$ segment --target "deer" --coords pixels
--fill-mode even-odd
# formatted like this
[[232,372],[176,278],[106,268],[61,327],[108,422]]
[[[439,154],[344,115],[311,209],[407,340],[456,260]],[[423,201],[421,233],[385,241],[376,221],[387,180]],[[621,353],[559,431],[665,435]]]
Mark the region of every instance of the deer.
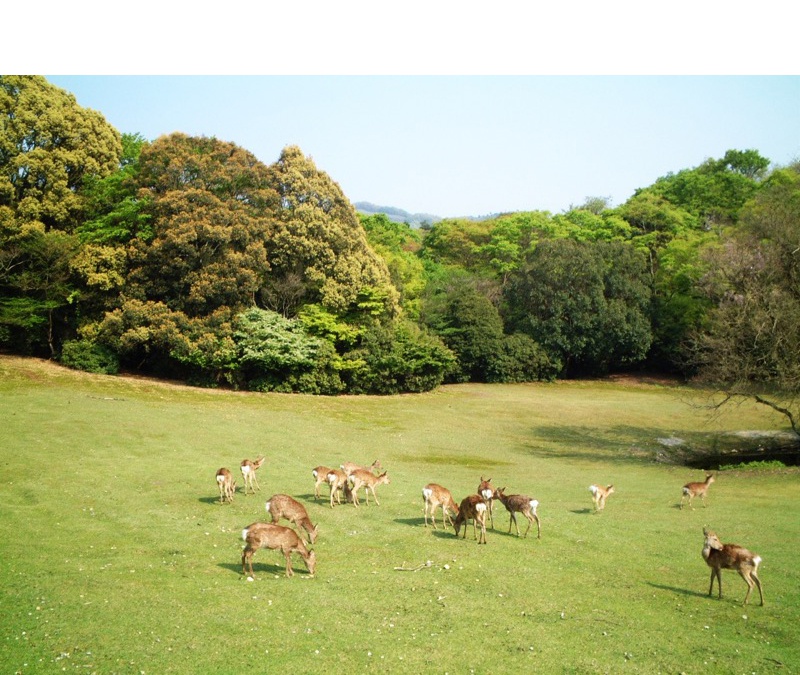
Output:
[[482,496],[487,503],[489,516],[492,530],[494,529],[493,516],[493,507],[494,489],[491,483],[492,478],[485,479],[481,476],[479,485],[477,491],[478,494]]
[[227,468],[223,467],[216,472],[216,481],[218,486],[220,497],[220,504],[227,502],[231,503],[236,489],[236,483],[231,472]]
[[529,531],[534,521],[537,523],[538,538],[541,538],[541,526],[537,511],[539,503],[537,500],[525,495],[516,494],[512,495],[505,495],[505,488],[497,488],[494,493],[494,499],[501,501],[510,514],[509,533],[511,532],[511,527],[512,523],[516,526],[517,534],[520,537],[520,531],[517,522],[515,513],[518,512],[523,514],[529,522],[524,537],[527,537]]
[[265,460],[264,456],[261,456],[254,461],[245,458],[241,463],[240,468],[244,483],[244,492],[247,496],[249,487],[252,493],[255,494],[256,489],[260,491],[260,487],[257,480],[256,471],[261,467]]
[[722,544],[716,534],[704,527],[704,543],[702,551],[702,556],[712,571],[709,592],[710,597],[712,594],[715,576],[718,582],[719,598],[722,599],[721,574],[721,569],[735,569],[745,581],[748,587],[743,604],[746,606],[754,585],[758,587],[760,598],[760,605],[764,605],[762,586],[757,574],[758,567],[761,562],[762,558],[743,547],[733,544]]
[[281,494],[274,494],[265,504],[266,511],[271,515],[272,523],[277,523],[282,518],[286,519],[297,527],[305,530],[310,544],[314,544],[316,540],[318,532],[318,527],[313,525],[304,506],[289,495]]
[[607,497],[614,492],[614,485],[609,485],[604,488],[602,485],[594,484],[589,486],[589,491],[593,494],[594,511],[598,512],[604,509]]
[[366,503],[369,504],[369,492],[371,491],[377,505],[380,505],[375,489],[379,485],[384,484],[390,484],[390,479],[387,471],[377,476],[367,469],[355,469],[349,476],[349,480],[351,487],[353,502],[357,508],[360,504],[358,497],[358,491],[361,487],[365,488]]
[[319,490],[320,485],[327,482],[327,476],[332,470],[331,468],[323,465],[321,465],[312,469],[312,475],[315,480],[315,502],[320,497]]
[[344,471],[349,476],[356,470],[360,469],[371,472],[375,471],[379,472],[383,470],[379,460],[376,459],[369,467],[362,466],[354,463],[348,462],[340,465],[340,469]]
[[332,509],[334,506],[334,499],[336,499],[337,503],[341,504],[341,500],[338,493],[341,491],[345,493],[345,498],[348,499],[349,491],[348,476],[342,469],[332,469],[327,473],[326,478],[330,488],[330,505]]
[[[461,501],[454,525],[455,533],[458,538],[462,524],[464,527],[464,538],[466,538],[467,520],[472,519],[475,538],[478,540],[478,544],[486,544],[486,512],[488,508],[487,504],[482,495],[476,494],[466,497]],[[476,524],[480,524],[481,530],[481,535],[478,539]]]
[[457,514],[459,513],[459,507],[455,502],[450,491],[440,485],[433,483],[429,483],[423,488],[422,493],[424,502],[425,526],[428,527],[428,514],[430,513],[434,529],[438,529],[435,523],[435,511],[440,505],[442,510],[442,518],[445,528],[448,521],[452,526],[453,522],[448,513],[448,509]]
[[683,494],[681,498],[680,507],[682,510],[685,497],[688,497],[689,501],[689,506],[693,509],[692,502],[693,498],[699,496],[701,499],[703,506],[706,507],[705,498],[709,487],[715,480],[714,476],[708,473],[704,482],[691,482],[684,485],[682,489]]
[[242,534],[245,545],[242,555],[242,573],[246,575],[249,567],[249,578],[255,579],[252,566],[252,559],[256,551],[262,548],[279,550],[284,554],[286,561],[286,577],[294,576],[291,563],[291,553],[296,552],[304,559],[309,573],[312,577],[315,573],[316,559],[315,551],[307,548],[303,540],[293,529],[276,524],[256,522],[243,529]]

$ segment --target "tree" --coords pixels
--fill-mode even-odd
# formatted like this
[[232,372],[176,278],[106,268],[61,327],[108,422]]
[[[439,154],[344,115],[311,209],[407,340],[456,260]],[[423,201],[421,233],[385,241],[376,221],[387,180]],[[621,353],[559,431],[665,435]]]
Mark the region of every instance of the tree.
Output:
[[77,224],[83,208],[81,189],[86,179],[92,176],[105,176],[117,169],[122,151],[120,135],[98,112],[78,106],[73,95],[48,83],[42,76],[0,76],[0,207],[10,207],[16,223],[41,222],[46,230],[52,228],[70,230]]
[[613,368],[634,364],[641,361],[647,353],[652,338],[648,314],[650,294],[643,257],[630,245],[614,242],[583,243],[568,239],[541,240],[524,265],[513,277],[506,292],[507,324],[512,328],[528,335],[545,350],[552,364],[560,364],[561,373],[567,376],[604,373]]
[[773,173],[757,196],[746,206],[741,215],[742,229],[708,252],[709,271],[703,280],[702,289],[714,306],[705,325],[693,335],[689,351],[703,381],[717,385],[729,397],[751,397],[785,415],[794,431],[800,435],[800,282],[800,173],[792,169],[783,169]]
[[[275,309],[283,308],[288,315],[294,315],[302,304],[318,303],[339,313],[352,312],[359,315],[358,298],[367,289],[376,289],[384,298],[383,313],[390,317],[397,312],[398,293],[392,285],[389,273],[384,262],[370,247],[355,209],[345,197],[338,185],[294,145],[283,149],[279,159],[271,168],[273,181],[279,196],[274,235],[269,241],[270,280],[261,297],[266,306]],[[287,303],[286,291],[295,299]]]

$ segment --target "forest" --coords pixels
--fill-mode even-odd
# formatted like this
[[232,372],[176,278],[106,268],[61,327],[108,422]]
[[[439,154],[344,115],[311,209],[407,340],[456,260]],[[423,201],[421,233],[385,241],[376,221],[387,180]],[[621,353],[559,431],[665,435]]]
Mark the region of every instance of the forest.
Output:
[[133,371],[203,386],[318,394],[387,394],[428,391],[443,383],[475,382],[504,383],[591,377],[636,370],[671,374],[717,386],[730,397],[751,396],[783,413],[795,431],[800,379],[800,161],[777,167],[755,149],[731,149],[722,156],[665,175],[617,206],[598,196],[559,214],[542,211],[504,213],[486,220],[446,219],[416,229],[382,214],[359,215],[337,183],[297,147],[288,145],[270,166],[233,142],[178,133],[151,139],[113,128],[99,112],[79,107],[74,96],[38,76],[0,76],[0,347],[4,352],[49,358],[76,369],[114,374]]

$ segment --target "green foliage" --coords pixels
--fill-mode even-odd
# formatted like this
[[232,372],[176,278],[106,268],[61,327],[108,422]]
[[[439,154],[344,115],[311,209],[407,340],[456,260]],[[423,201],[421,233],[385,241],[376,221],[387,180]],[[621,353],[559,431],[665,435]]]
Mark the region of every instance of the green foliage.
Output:
[[450,350],[436,337],[430,335],[411,322],[404,321],[387,325],[375,325],[364,333],[359,347],[344,355],[344,361],[352,366],[346,374],[349,393],[395,394],[405,392],[422,392],[431,390],[442,383],[445,375],[455,363],[455,358]]
[[757,460],[755,461],[747,462],[736,464],[731,464],[721,465],[718,470],[722,472],[725,471],[772,471],[786,469],[786,465],[782,462],[778,460]]
[[643,259],[630,245],[607,242],[588,244],[566,239],[542,241],[531,254],[525,267],[516,274],[506,293],[510,322],[516,329],[529,335],[545,349],[552,363],[564,363],[564,374],[571,376],[584,373],[601,373],[613,368],[640,362],[646,355],[651,342],[650,322],[648,316],[650,294]]
[[119,361],[115,353],[107,347],[85,340],[71,340],[63,342],[60,362],[67,367],[88,372],[103,374],[117,374],[119,370]]

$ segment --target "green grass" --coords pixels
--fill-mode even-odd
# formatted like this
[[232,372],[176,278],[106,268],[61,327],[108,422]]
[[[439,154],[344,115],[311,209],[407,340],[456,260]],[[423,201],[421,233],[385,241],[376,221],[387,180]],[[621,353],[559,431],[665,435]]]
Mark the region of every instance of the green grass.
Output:
[[[764,407],[743,405],[710,419],[698,406],[703,392],[664,384],[607,381],[503,386],[462,385],[414,396],[325,398],[221,392],[67,371],[47,362],[0,357],[0,628],[0,672],[162,673],[317,672],[503,673],[508,672],[755,673],[800,672],[800,568],[797,564],[800,484],[798,470],[724,472],[710,488],[707,508],[678,510],[682,485],[704,473],[661,462],[659,438],[678,437],[711,447],[719,435],[738,430],[782,430],[783,420]],[[508,536],[509,517],[500,505],[486,547],[446,532],[423,528],[421,487],[432,480],[450,488],[457,500],[475,491],[481,474],[509,492],[526,492],[541,501],[542,539]],[[257,580],[248,583],[240,573],[241,528],[266,517],[264,501],[276,491],[291,494],[305,504],[319,529],[317,575],[310,579],[299,556],[294,558],[295,578],[285,579],[281,554],[260,550],[253,561]],[[377,459],[388,469],[392,484],[378,487],[381,505],[328,507],[325,500],[314,503],[311,467]],[[699,553],[706,523],[725,541],[742,544],[761,554],[766,606],[740,606],[747,587],[734,571],[723,572],[723,601],[707,597],[710,573]],[[258,474],[262,493],[246,497],[239,491],[232,505],[218,505],[214,473],[223,465],[237,472],[241,458],[268,457]],[[603,514],[593,514],[588,487],[593,481],[616,485]]]

